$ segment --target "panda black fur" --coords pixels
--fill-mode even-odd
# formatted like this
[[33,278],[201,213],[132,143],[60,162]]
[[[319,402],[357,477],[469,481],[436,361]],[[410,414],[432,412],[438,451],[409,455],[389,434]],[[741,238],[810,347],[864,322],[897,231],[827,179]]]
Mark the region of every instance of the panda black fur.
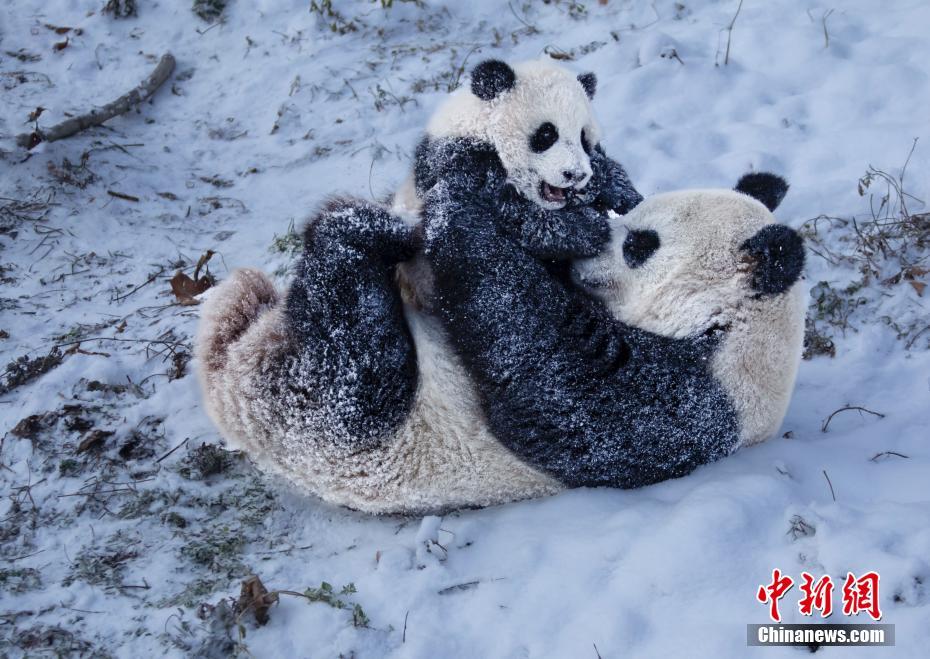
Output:
[[[205,307],[197,348],[207,408],[230,442],[245,449],[263,466],[284,474],[328,501],[372,512],[424,512],[464,506],[479,506],[555,492],[569,485],[604,483],[631,486],[686,472],[701,462],[718,457],[740,442],[739,412],[707,370],[721,337],[662,337],[628,327],[616,342],[615,322],[603,305],[569,281],[567,268],[546,259],[592,254],[596,247],[571,243],[573,223],[553,232],[546,221],[532,229],[536,211],[559,211],[548,219],[573,217],[597,227],[590,204],[619,208],[599,189],[596,199],[557,203],[540,195],[547,190],[525,173],[511,177],[500,153],[468,135],[428,131],[430,154],[455,151],[426,195],[428,270],[431,266],[443,293],[429,292],[441,312],[436,316],[406,302],[392,280],[394,268],[418,249],[416,231],[372,204],[335,202],[308,229],[306,250],[288,297],[282,301],[265,275],[252,270],[238,270],[212,294]],[[695,424],[725,429],[705,441],[683,436],[685,459],[671,461],[655,447],[637,445],[620,462],[642,464],[618,477],[617,459],[608,460],[601,472],[592,457],[598,447],[583,443],[605,441],[606,414],[583,409],[587,394],[566,399],[539,380],[540,389],[501,386],[517,366],[539,354],[538,336],[530,329],[542,328],[542,337],[572,336],[587,342],[572,349],[589,357],[591,371],[570,367],[568,384],[582,386],[592,378],[602,378],[635,357],[644,360],[640,375],[652,378],[651,360],[677,363],[682,382],[708,388],[705,409],[721,416]],[[499,220],[493,236],[499,241],[479,265],[514,272],[513,286],[526,288],[524,258],[531,260],[541,287],[560,286],[568,302],[537,297],[541,309],[520,306],[518,320],[496,312],[481,318],[502,341],[487,343],[467,338],[472,326],[458,328],[451,293],[474,300],[474,271],[465,272],[476,250],[449,236],[449,228],[474,226],[460,218],[482,208],[491,212],[480,224],[482,238],[490,240],[487,218]],[[527,411],[554,404],[540,421],[543,434],[551,431],[551,420],[567,409],[580,425],[553,451],[540,446]],[[611,176],[620,167],[606,160],[579,179]],[[561,75],[556,91],[588,90],[589,85]],[[535,434],[514,440],[507,423],[527,426]],[[516,195],[501,183],[502,171],[526,194]],[[498,403],[487,396],[492,388],[511,398]],[[541,356],[561,366],[564,351]],[[454,274],[462,273],[462,291],[456,292]],[[656,396],[681,394],[658,386]],[[502,419],[502,410],[515,410],[513,420]],[[483,207],[501,191],[497,206]],[[486,314],[488,306],[476,305],[475,313]],[[508,264],[511,249],[521,257]],[[570,466],[577,456],[581,469]]]
[[[707,324],[685,334],[652,333],[616,320],[625,317],[558,274],[515,241],[501,240],[493,218],[506,176],[500,165],[488,169],[455,167],[459,175],[442,178],[426,197],[426,253],[433,272],[438,315],[443,319],[450,341],[476,383],[491,432],[516,455],[568,485],[605,485],[635,487],[687,474],[696,467],[726,455],[741,443],[741,418],[734,399],[712,365],[719,347],[733,327],[709,316]],[[804,263],[800,241],[789,245],[786,259],[755,262],[744,296],[748,305],[760,280],[771,283],[761,294],[780,295],[798,279],[799,268],[781,278],[782,260]],[[788,227],[760,224],[760,230],[727,254],[736,264],[740,250],[750,257],[779,250],[785,236],[797,235]],[[657,231],[643,228],[638,235],[648,240],[624,241],[628,269],[640,268],[661,248]],[[766,224],[771,215],[754,200],[742,211]],[[789,345],[781,369],[794,373],[797,356]],[[708,227],[689,227],[694,238]],[[797,330],[797,312],[787,316]],[[655,303],[654,297],[642,296],[642,304]]]
[[[422,229],[418,212],[407,213],[405,222],[370,203],[333,201],[307,227],[304,251],[288,294],[283,300],[262,272],[240,269],[213,291],[205,306],[196,348],[207,409],[231,445],[245,449],[263,468],[280,472],[328,501],[372,512],[425,512],[465,506],[480,506],[556,492],[565,486],[509,451],[489,433],[474,386],[449,344],[438,319],[425,308],[404,299],[405,285],[395,285],[392,278],[401,261],[419,294],[427,292],[429,277],[410,276]],[[426,132],[432,148],[452,147],[471,157],[476,151],[465,147],[480,142],[484,157],[498,161],[497,148],[511,158],[533,163],[536,174],[514,166],[514,182],[532,186],[539,204],[513,193],[497,215],[502,234],[523,235],[526,248],[538,247],[539,255],[594,254],[610,236],[603,214],[585,207],[595,203],[618,208],[622,194],[635,194],[620,167],[601,153],[595,164],[582,143],[581,129],[589,130],[588,148],[600,139],[583,81],[551,63],[519,65],[514,97],[484,101],[469,89],[452,96],[439,113],[441,130]],[[545,152],[531,152],[530,140],[542,122],[538,115],[553,123],[565,138]],[[578,247],[578,226],[557,224],[559,208],[570,204],[592,229]],[[459,117],[459,128],[489,125],[479,119],[501,119],[497,133],[442,133]],[[539,171],[552,180],[546,202]],[[605,189],[615,180],[630,190]],[[478,67],[476,81],[495,65]],[[571,171],[571,191],[560,178]],[[460,112],[463,103],[483,116]],[[416,170],[424,172],[422,150]]]

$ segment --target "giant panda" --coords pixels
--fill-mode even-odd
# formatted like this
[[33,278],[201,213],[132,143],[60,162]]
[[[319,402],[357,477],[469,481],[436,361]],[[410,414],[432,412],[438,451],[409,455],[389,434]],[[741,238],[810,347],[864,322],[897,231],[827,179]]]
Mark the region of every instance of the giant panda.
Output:
[[[428,189],[422,184],[404,221],[373,204],[333,200],[306,229],[306,249],[290,291],[283,297],[260,271],[237,270],[213,292],[205,305],[196,347],[207,410],[231,445],[246,450],[263,468],[284,474],[302,488],[330,502],[373,513],[422,513],[486,505],[554,493],[570,486],[590,484],[639,485],[689,471],[702,462],[722,456],[744,442],[738,403],[729,400],[726,382],[763,380],[780,401],[790,393],[790,378],[774,379],[769,372],[742,372],[739,365],[714,371],[701,360],[719,352],[717,336],[699,338],[696,368],[712,386],[719,426],[727,431],[713,451],[677,470],[652,472],[648,465],[629,481],[574,475],[500,432],[498,410],[491,409],[481,374],[469,362],[474,357],[453,342],[456,330],[441,308],[421,305],[420,294],[412,296],[395,279],[398,264],[410,265],[420,259],[431,280],[435,266],[438,211],[450,205],[428,203],[433,190],[446,188],[441,180]],[[617,227],[603,257],[576,262],[574,283],[518,230],[513,243],[544,264],[541,272],[552,281],[613,311],[615,300],[594,285],[610,254],[616,254]],[[766,273],[784,266],[783,260],[760,257],[736,276],[746,295],[773,306],[795,295],[796,267],[760,295],[752,282],[779,279]],[[568,202],[544,187],[555,183],[531,174],[516,176],[525,213],[542,208],[553,219]],[[520,71],[492,94],[473,82],[470,94],[508,114],[507,94],[521,85]],[[690,340],[629,326],[627,330],[648,339],[652,350],[668,349],[663,359]],[[467,131],[446,138],[433,123],[426,152],[472,142]],[[596,174],[590,155],[577,187],[562,186],[561,196],[583,198]],[[773,338],[773,354],[786,356],[788,371],[794,350],[792,332]],[[569,75],[554,79],[576,98],[589,98],[585,82]],[[514,104],[529,96],[534,104],[526,112],[544,112],[545,98],[561,99],[563,93],[537,93],[513,96]],[[756,251],[739,249],[728,252],[734,259],[771,251],[772,241],[764,234],[756,240]],[[429,213],[425,234],[428,257],[419,252],[416,221]],[[776,428],[784,411],[769,410],[759,427]],[[574,116],[588,105],[582,102],[574,107],[566,132],[589,123]],[[760,327],[750,316],[747,344],[750,353]],[[409,269],[406,283],[423,284],[422,267]],[[584,447],[568,446],[561,460],[569,465]],[[653,454],[633,448],[628,459],[653,462]],[[759,226],[773,223],[755,206]],[[468,198],[481,198],[485,191],[468,187]],[[556,112],[550,118],[559,130],[562,119]],[[431,302],[435,297],[430,280],[425,290]],[[721,298],[722,306],[735,305],[734,299]],[[476,166],[486,167],[486,151]],[[413,184],[428,178],[419,172]],[[539,391],[539,402],[550,393]]]
[[[331,200],[306,227],[304,252],[289,290],[283,296],[262,272],[240,269],[212,291],[204,306],[195,347],[206,410],[231,446],[246,451],[262,468],[282,474],[326,501],[373,513],[422,513],[453,508],[483,506],[558,492],[563,484],[502,446],[488,430],[473,383],[448,344],[446,333],[431,312],[430,273],[417,246],[422,240],[422,196],[434,185],[438,173],[456,172],[453,152],[471,154],[477,145],[484,159],[503,163],[509,178],[506,211],[495,214],[514,221],[507,228],[539,256],[593,255],[610,236],[605,215],[593,206],[623,211],[641,199],[620,167],[604,155],[590,101],[597,82],[592,73],[578,76],[551,62],[535,61],[512,66],[491,59],[474,67],[470,85],[450,95],[435,113],[417,150],[413,176],[395,196],[393,215],[379,205],[347,200]],[[559,214],[571,204],[572,215]]]
[[680,339],[710,333],[719,335],[719,341],[710,358],[709,371],[721,385],[730,403],[738,431],[733,449],[762,442],[777,431],[788,408],[802,352],[805,310],[805,290],[799,280],[805,260],[801,237],[790,228],[776,222],[771,212],[778,206],[787,189],[782,179],[766,174],[746,174],[733,191],[717,190],[674,191],[649,197],[630,214],[612,218],[612,238],[606,250],[595,257],[574,262],[573,279],[605,304],[613,316],[634,327],[665,337]]
[[[579,285],[561,268],[534,255],[514,238],[500,235],[494,215],[506,178],[499,163],[486,162],[479,152],[434,186],[423,199],[426,234],[423,252],[432,274],[433,314],[441,320],[448,340],[476,388],[490,433],[523,461],[571,486],[637,487],[680,476],[769,435],[781,421],[799,360],[803,315],[797,283],[804,265],[804,242],[792,228],[775,223],[771,214],[788,187],[782,179],[765,173],[744,177],[736,192],[707,191],[660,196],[623,216],[634,229],[622,237],[623,262],[617,262],[616,244],[594,260],[604,271],[605,290],[599,296]],[[581,273],[598,269],[578,264]]]

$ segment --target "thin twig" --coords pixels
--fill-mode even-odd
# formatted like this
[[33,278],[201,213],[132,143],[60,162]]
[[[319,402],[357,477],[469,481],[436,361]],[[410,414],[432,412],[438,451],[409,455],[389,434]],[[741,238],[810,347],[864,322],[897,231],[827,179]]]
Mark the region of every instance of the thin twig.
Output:
[[832,483],[825,469],[824,471],[822,472],[826,479],[828,483],[831,493],[834,502],[836,502],[836,498],[834,489],[832,485]]
[[909,456],[893,451],[885,451],[877,454],[870,458],[870,461],[877,462],[878,459],[883,456],[895,456],[906,459],[909,459]]
[[88,128],[100,125],[114,117],[123,114],[148,99],[168,79],[175,67],[175,58],[169,52],[162,56],[152,74],[132,90],[103,107],[69,119],[44,130],[37,127],[35,131],[17,136],[17,145],[30,150],[42,142],[52,142],[69,137]]
[[741,10],[743,4],[743,0],[739,0],[739,4],[732,20],[729,25],[726,29],[728,33],[727,44],[725,54],[725,58],[724,62],[725,66],[728,65],[728,61],[730,52],[732,33],[733,28]]
[[185,439],[156,460],[156,463],[160,463],[189,441],[190,437],[186,437]]
[[406,639],[406,635],[407,625],[409,614],[409,608],[405,614],[405,616],[404,625],[402,637],[402,643],[405,643]]
[[822,433],[826,433],[829,425],[834,416],[844,411],[855,410],[871,414],[880,418],[885,418],[884,414],[873,411],[860,406],[844,406],[830,414],[828,418],[823,423],[821,429]]
[[824,12],[822,18],[822,22],[825,41],[825,49],[829,47],[829,37],[826,21],[835,10],[831,8],[830,10]]
[[139,202],[141,198],[131,195],[112,190],[107,190],[107,194],[113,197],[129,201],[135,202]]

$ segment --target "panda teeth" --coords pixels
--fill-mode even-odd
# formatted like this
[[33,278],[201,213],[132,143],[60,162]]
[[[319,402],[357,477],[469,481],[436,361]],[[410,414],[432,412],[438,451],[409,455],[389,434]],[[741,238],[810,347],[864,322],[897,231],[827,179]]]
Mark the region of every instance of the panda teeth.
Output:
[[566,201],[568,194],[572,190],[568,188],[561,188],[549,185],[547,182],[543,181],[541,185],[541,195],[546,201],[554,203]]

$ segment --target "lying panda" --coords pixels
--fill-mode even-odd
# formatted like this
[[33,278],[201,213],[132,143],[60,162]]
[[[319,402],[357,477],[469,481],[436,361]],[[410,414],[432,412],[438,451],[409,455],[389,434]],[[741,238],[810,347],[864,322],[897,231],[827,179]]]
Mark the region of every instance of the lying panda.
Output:
[[494,192],[503,176],[477,171],[475,177],[437,185],[423,201],[427,227],[424,251],[433,273],[434,312],[479,394],[490,433],[521,459],[569,486],[602,485],[636,487],[684,475],[745,445],[761,441],[777,429],[786,410],[800,357],[804,312],[798,281],[804,264],[803,242],[794,229],[774,223],[769,208],[742,192],[757,192],[774,210],[787,188],[783,180],[765,173],[743,177],[736,191],[689,191],[656,196],[615,221],[613,241],[603,255],[574,263],[575,279],[499,235],[491,221]]
[[[308,228],[305,253],[288,296],[282,300],[264,274],[241,269],[215,290],[206,305],[196,346],[207,409],[230,443],[248,451],[262,467],[281,473],[330,502],[372,512],[420,513],[466,506],[481,506],[557,492],[568,485],[607,483],[631,487],[662,479],[649,470],[656,452],[633,446],[623,460],[642,464],[642,478],[618,479],[607,472],[582,476],[562,467],[586,448],[572,445],[559,460],[548,460],[495,427],[495,410],[488,414],[488,394],[475,386],[484,377],[459,357],[473,358],[452,345],[448,317],[405,302],[394,278],[396,264],[411,258],[418,248],[410,227],[375,205],[333,201]],[[716,260],[689,274],[710,284],[732,279],[731,286],[708,286],[706,300],[726,322],[724,340],[701,336],[693,342],[707,355],[733,355],[706,361],[681,348],[693,338],[680,336],[668,316],[652,331],[605,319],[632,335],[654,338],[648,371],[673,377],[685,363],[709,394],[704,411],[718,434],[698,444],[715,446],[697,455],[683,443],[686,459],[667,475],[679,475],[742,444],[760,439],[780,423],[799,357],[801,315],[796,300],[800,243],[791,247],[791,255],[772,253],[773,242],[763,230],[774,222],[763,205],[737,193],[694,192],[693,238],[703,234],[699,222],[718,228],[713,246],[703,243]],[[523,200],[557,218],[562,196],[581,196],[596,175],[590,155],[575,188],[524,177],[519,191]],[[620,282],[625,260],[607,267],[621,229],[602,258],[575,265],[580,282]],[[643,205],[655,213],[642,220],[660,237],[645,263],[662,264],[662,196]],[[442,236],[441,210],[457,209],[448,199],[428,205],[427,242],[434,249]],[[504,104],[523,81],[518,77],[486,100],[481,86],[471,92],[483,102]],[[612,313],[634,303],[614,293],[613,285],[596,290]],[[743,204],[736,217],[716,214],[715,201],[720,195]],[[754,351],[764,351],[779,368],[764,371],[746,368],[745,359],[759,360]],[[531,255],[538,234],[516,232],[513,242]],[[559,275],[551,281],[586,300],[594,299]],[[769,316],[781,314],[786,326],[783,334],[770,332]],[[751,416],[754,400],[777,401]],[[537,92],[532,110],[536,117],[546,113]],[[625,226],[637,226],[638,210],[621,219]],[[645,407],[637,416],[661,415],[664,410]],[[435,269],[438,250],[431,249],[428,266]],[[554,245],[552,235],[543,238],[543,253]],[[588,222],[592,213],[580,210],[576,216]],[[440,266],[439,279],[447,283],[449,273]],[[468,198],[481,197],[474,188],[466,188]],[[644,265],[637,274],[648,275],[655,270]],[[720,300],[709,300],[713,289],[720,293]],[[519,398],[507,404],[519,410]],[[617,418],[619,429],[630,419]],[[481,166],[489,159],[484,148]]]

